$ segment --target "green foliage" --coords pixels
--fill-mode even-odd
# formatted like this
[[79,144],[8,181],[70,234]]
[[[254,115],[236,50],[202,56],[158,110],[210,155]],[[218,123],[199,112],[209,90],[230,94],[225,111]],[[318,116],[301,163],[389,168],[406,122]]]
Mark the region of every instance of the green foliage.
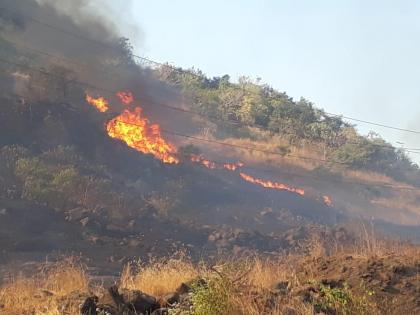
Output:
[[205,284],[197,283],[193,285],[192,302],[194,315],[212,315],[229,314],[231,309],[229,297],[231,289],[231,285],[230,281],[226,278],[222,277],[216,277],[211,279]]
[[16,163],[19,159],[24,158],[29,156],[29,151],[23,147],[16,145],[11,146],[6,146],[0,149],[0,175],[10,177],[15,173]]
[[[259,135],[248,126],[258,126],[286,139],[291,143],[306,143],[311,142],[315,145],[322,146],[325,155],[335,163],[330,164],[330,169],[336,169],[338,164],[343,168],[362,169],[380,172],[399,180],[420,185],[420,170],[403,152],[396,149],[375,134],[365,137],[358,135],[354,127],[346,123],[339,117],[326,115],[323,110],[315,108],[314,104],[303,98],[296,102],[285,93],[281,93],[266,85],[260,84],[258,80],[255,82],[246,77],[240,78],[237,84],[231,83],[228,76],[208,78],[199,70],[192,69],[187,71],[180,69],[174,70],[164,66],[156,71],[162,80],[177,87],[192,100],[193,109],[210,118],[218,125],[218,137],[234,137],[256,139]],[[229,128],[229,122],[238,122],[245,127],[239,128],[237,124]],[[248,133],[242,130],[248,128]]]
[[372,314],[372,308],[369,299],[374,293],[368,290],[363,290],[363,295],[355,295],[346,283],[343,287],[336,287],[332,288],[327,285],[319,284],[320,297],[315,304],[315,309],[319,312],[333,313],[339,315],[350,315],[354,314],[363,315]]
[[352,168],[364,168],[368,167],[372,160],[375,154],[375,147],[371,145],[368,141],[363,141],[363,143],[357,144],[351,143],[347,143],[340,147],[336,150],[332,152],[331,157],[334,162],[343,164]]

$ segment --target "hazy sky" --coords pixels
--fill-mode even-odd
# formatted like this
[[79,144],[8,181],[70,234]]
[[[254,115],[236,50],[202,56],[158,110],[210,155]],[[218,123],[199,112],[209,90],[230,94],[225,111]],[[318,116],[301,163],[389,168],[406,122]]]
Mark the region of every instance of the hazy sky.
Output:
[[[253,78],[260,77],[265,82],[297,99],[303,96],[328,111],[405,128],[420,130],[420,0],[316,0],[214,0],[210,1],[184,0],[160,0],[148,1],[138,0],[132,2],[129,12],[144,34],[132,39],[138,54],[157,60],[185,67],[197,67],[212,76],[228,74],[235,78],[241,75],[247,75]],[[372,129],[394,144],[399,141],[410,147],[420,148],[420,136],[367,125],[359,125],[359,130],[365,134]],[[121,8],[123,1],[113,2],[113,6]],[[420,155],[412,154],[413,158],[420,162]]]

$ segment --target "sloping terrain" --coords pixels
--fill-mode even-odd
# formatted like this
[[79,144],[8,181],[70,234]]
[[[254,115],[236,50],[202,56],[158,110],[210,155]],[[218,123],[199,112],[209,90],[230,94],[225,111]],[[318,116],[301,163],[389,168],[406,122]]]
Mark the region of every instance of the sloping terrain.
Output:
[[[311,238],[312,231],[325,229],[334,231],[354,220],[367,220],[382,232],[420,240],[418,169],[404,155],[381,139],[359,136],[352,126],[338,118],[330,117],[306,100],[295,102],[285,94],[246,80],[231,84],[228,77],[208,78],[198,71],[175,69],[166,65],[150,67],[139,64],[128,41],[120,38],[99,21],[89,21],[88,25],[57,13],[54,8],[31,1],[5,1],[6,10],[0,15],[2,31],[0,45],[1,64],[0,157],[0,243],[2,247],[1,264],[41,260],[48,255],[81,253],[103,268],[116,270],[128,259],[146,255],[164,255],[185,248],[195,257],[223,252],[255,250],[268,253],[299,248],[303,240]],[[111,49],[85,40],[96,36],[106,40]],[[75,37],[57,36],[57,22]],[[36,23],[36,19],[45,20],[48,26]]]
[[72,259],[42,266],[36,277],[12,279],[0,289],[0,314],[31,314],[36,311],[45,314],[100,314],[104,312],[117,315],[146,314],[200,314],[207,315],[230,314],[246,315],[259,314],[300,314],[304,315],[315,314],[417,314],[420,310],[420,265],[418,249],[400,246],[397,251],[382,247],[361,247],[320,256],[313,252],[308,255],[292,255],[285,257],[267,259],[238,257],[234,260],[218,261],[218,265],[194,264],[184,256],[174,257],[145,264],[128,264],[119,278],[115,277],[113,286],[98,284],[97,280],[90,278],[83,266]]

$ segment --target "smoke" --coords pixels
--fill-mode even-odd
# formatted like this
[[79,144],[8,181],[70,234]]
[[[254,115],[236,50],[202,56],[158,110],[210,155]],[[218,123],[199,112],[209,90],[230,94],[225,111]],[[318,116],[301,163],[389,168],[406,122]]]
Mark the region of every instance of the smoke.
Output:
[[70,1],[64,0],[36,0],[39,4],[55,8],[58,13],[64,16],[70,16],[75,24],[88,26],[88,28],[92,27],[91,23],[94,22],[97,28],[98,24],[107,31],[109,35],[114,37],[127,36],[138,41],[143,37],[143,33],[135,22],[133,17],[129,15],[131,11],[126,8],[130,8],[133,0],[125,0],[122,8],[120,3],[113,1],[108,2],[101,0],[74,0]]
[[[55,64],[64,66],[74,74],[76,80],[86,82],[90,85],[102,88],[97,90],[86,87],[87,92],[97,93],[111,99],[113,105],[112,94],[103,91],[131,90],[151,120],[171,129],[185,131],[196,130],[196,124],[191,123],[191,117],[175,111],[169,111],[163,107],[156,106],[157,103],[170,105],[176,107],[183,107],[182,100],[174,89],[156,79],[153,73],[146,69],[131,65],[118,68],[118,73],[100,72],[105,68],[109,70],[117,58],[125,55],[119,44],[120,37],[130,37],[130,42],[134,36],[136,44],[144,39],[141,30],[133,25],[129,10],[131,1],[73,0],[0,0],[0,7],[13,13],[7,15],[7,22],[18,21],[14,30],[9,30],[0,34],[14,42],[19,42],[25,46],[39,51],[66,58],[61,63],[50,57],[34,54],[34,58],[30,57],[32,64],[49,69],[54,69]],[[0,20],[6,18],[0,14]],[[117,111],[123,108],[112,108]]]
[[[36,49],[62,54],[68,57],[81,58],[92,56],[96,54],[103,55],[104,47],[94,42],[114,43],[123,35],[135,38],[136,43],[142,42],[143,38],[141,30],[129,21],[131,16],[121,17],[121,10],[116,10],[102,1],[90,0],[0,0],[0,7],[5,8],[5,15],[9,21],[18,21],[24,32],[14,33],[14,39],[18,36],[20,41]],[[47,25],[66,30],[69,34],[64,34]],[[125,1],[124,7],[128,7],[131,1]],[[95,41],[84,40],[83,38],[92,39]],[[38,24],[33,19],[43,22]]]

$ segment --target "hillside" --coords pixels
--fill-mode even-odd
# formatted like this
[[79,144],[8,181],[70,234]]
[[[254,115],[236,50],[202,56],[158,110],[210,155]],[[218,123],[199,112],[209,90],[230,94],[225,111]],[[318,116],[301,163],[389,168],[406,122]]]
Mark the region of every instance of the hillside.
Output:
[[[370,219],[378,228],[416,238],[420,215],[418,200],[419,169],[401,150],[394,148],[376,135],[364,137],[339,117],[332,117],[306,100],[294,101],[286,94],[244,78],[233,84],[228,77],[208,78],[199,71],[187,70],[161,65],[139,64],[128,41],[109,33],[107,44],[85,40],[106,32],[106,27],[98,31],[57,16],[53,8],[32,3],[6,2],[12,10],[2,12],[1,64],[2,68],[1,155],[2,165],[0,178],[3,216],[11,215],[16,205],[25,204],[23,212],[32,207],[60,214],[66,224],[80,224],[89,231],[87,239],[98,233],[142,233],[141,229],[126,230],[127,222],[140,221],[142,217],[170,222],[200,229],[204,225],[216,230],[222,222],[228,228],[273,235],[306,225],[340,224],[350,219]],[[28,17],[29,12],[36,18],[43,18],[52,25],[59,19],[68,31],[78,36],[57,37],[61,31],[35,22]],[[95,108],[95,100],[103,100],[107,108]],[[137,124],[144,124],[144,134],[138,132]],[[48,36],[56,36],[57,41],[53,46]],[[10,237],[14,231],[2,232]]]
[[[382,238],[420,243],[420,168],[407,157],[406,151],[394,147],[376,134],[359,135],[355,127],[341,117],[330,115],[306,99],[295,101],[285,93],[244,77],[235,84],[228,75],[209,78],[200,71],[153,63],[135,56],[129,40],[116,33],[105,20],[79,19],[56,11],[52,6],[34,1],[2,0],[0,16],[0,282],[0,314],[31,314],[31,304],[13,309],[21,300],[15,293],[21,289],[32,297],[42,295],[35,303],[51,303],[53,311],[65,301],[71,304],[92,294],[97,281],[116,281],[124,267],[139,259],[153,269],[153,260],[183,252],[182,266],[192,273],[171,286],[202,277],[206,282],[227,285],[235,294],[243,291],[260,303],[289,298],[298,304],[290,306],[311,315],[313,311],[329,314],[353,314],[339,303],[361,303],[364,313],[370,306],[380,315],[382,300],[392,304],[392,297],[418,293],[418,252],[415,246],[384,242],[388,249],[377,253]],[[211,268],[223,260],[223,266],[244,271],[260,263],[264,265],[261,275],[271,273],[280,253],[296,261],[296,267],[309,268],[312,260],[314,270],[293,270],[294,279],[278,275],[277,282],[288,281],[286,293],[273,290],[271,282],[255,289],[250,277],[238,288],[232,270],[215,271]],[[44,261],[60,262],[64,256],[80,256],[75,264],[65,264],[64,269],[77,274],[80,281],[70,288],[52,288],[47,279],[69,275],[45,273],[45,279],[36,276]],[[135,275],[125,275],[129,278],[119,281],[120,288],[138,289],[159,298],[177,288],[156,293],[135,285]],[[244,257],[257,255],[256,261],[230,264],[231,255]],[[351,293],[339,273],[342,266],[348,267]],[[208,294],[209,286],[197,284],[195,297]],[[419,301],[415,298],[407,301],[407,311],[417,311]],[[383,290],[368,303],[365,292]],[[238,314],[265,314],[261,304],[255,310]],[[391,309],[395,314],[405,310],[401,301]],[[353,289],[365,281],[369,282],[364,292]],[[345,300],[329,301],[328,294],[337,294]],[[21,274],[23,283],[14,280],[13,274]],[[373,269],[370,281],[363,275]],[[199,302],[188,299],[186,307]],[[369,255],[358,252],[367,248]],[[309,295],[312,301],[301,301]],[[275,315],[273,305],[267,308]],[[69,295],[80,293],[79,299]],[[323,252],[314,258],[317,249]],[[200,260],[207,266],[200,269]]]

